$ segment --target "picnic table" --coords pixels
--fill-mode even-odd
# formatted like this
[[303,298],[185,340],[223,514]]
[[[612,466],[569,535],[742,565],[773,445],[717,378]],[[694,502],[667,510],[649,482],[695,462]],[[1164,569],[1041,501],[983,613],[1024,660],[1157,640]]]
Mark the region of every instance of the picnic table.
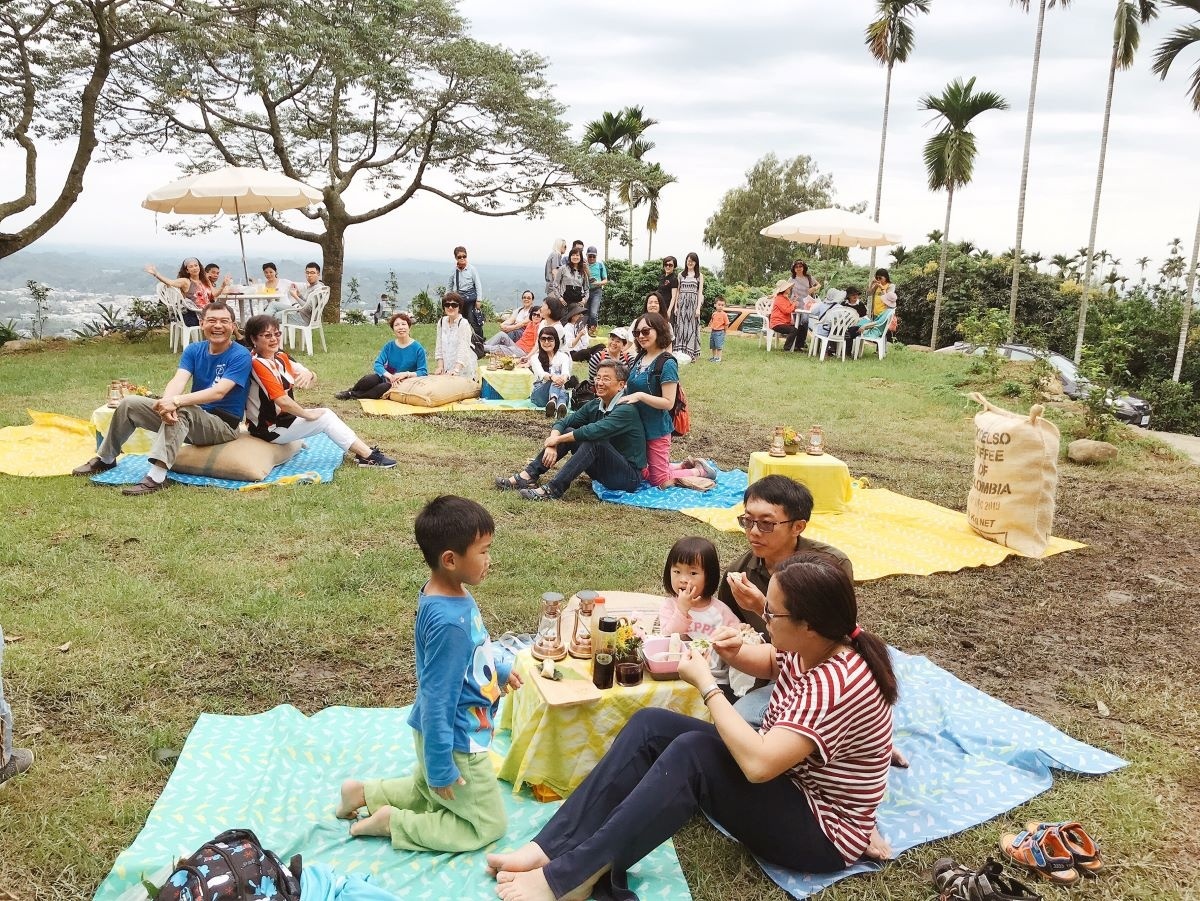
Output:
[[[285,299],[289,299],[289,294],[277,292],[271,293],[238,292],[235,285],[234,292],[225,296],[228,301],[236,302],[238,306],[239,323],[243,324],[252,316],[256,314],[255,302],[262,301],[262,306],[264,310],[269,302]],[[249,306],[249,315],[247,315],[247,302]]]
[[[642,707],[655,706],[712,721],[698,691],[681,680],[657,681],[646,671],[640,685],[596,690],[591,681],[591,661],[568,657],[554,664],[567,676],[560,682],[550,682],[537,674],[540,666],[527,649],[518,654],[514,668],[523,680],[523,686],[503,699],[498,728],[511,730],[511,744],[498,773],[499,778],[512,782],[515,792],[527,783],[534,787],[535,796],[545,800],[569,795],[596,765],[630,717]],[[604,591],[608,615],[625,617],[651,631],[663,598],[650,594]],[[568,643],[578,599],[572,598],[564,615],[563,638]],[[554,703],[548,700],[541,683],[550,685]]]
[[852,488],[850,475],[847,464],[830,453],[812,455],[802,452],[782,457],[773,457],[765,451],[756,451],[750,455],[747,483],[751,484],[766,476],[775,474],[784,475],[808,487],[814,498],[814,513],[841,513],[846,511],[850,505]]

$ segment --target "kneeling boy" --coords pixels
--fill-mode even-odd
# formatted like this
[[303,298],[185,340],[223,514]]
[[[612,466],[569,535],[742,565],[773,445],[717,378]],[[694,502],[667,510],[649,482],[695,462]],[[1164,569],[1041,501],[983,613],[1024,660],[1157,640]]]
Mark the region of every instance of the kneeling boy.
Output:
[[371,815],[350,825],[351,835],[389,836],[396,849],[460,852],[476,850],[500,838],[505,832],[506,822],[501,793],[489,755],[495,715],[504,684],[517,688],[521,684],[508,659],[497,662],[477,605],[467,586],[479,585],[487,574],[495,525],[487,510],[469,499],[445,495],[430,501],[415,519],[416,540],[432,574],[419,594],[414,641],[418,688],[409,723],[413,728],[417,761],[414,775],[405,778],[343,782],[337,816],[354,820],[364,805]]

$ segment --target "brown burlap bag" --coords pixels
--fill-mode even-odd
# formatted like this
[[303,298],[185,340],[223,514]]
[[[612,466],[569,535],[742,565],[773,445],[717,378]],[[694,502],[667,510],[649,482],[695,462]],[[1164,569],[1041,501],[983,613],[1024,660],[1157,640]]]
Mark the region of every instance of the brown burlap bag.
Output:
[[996,407],[978,392],[970,397],[985,408],[975,416],[976,433],[974,474],[967,504],[967,514],[970,525],[981,536],[1029,556],[1040,557],[1049,543],[1054,516],[1058,458],[1060,445],[1058,427],[1042,417],[1043,407],[1037,404],[1024,416]]

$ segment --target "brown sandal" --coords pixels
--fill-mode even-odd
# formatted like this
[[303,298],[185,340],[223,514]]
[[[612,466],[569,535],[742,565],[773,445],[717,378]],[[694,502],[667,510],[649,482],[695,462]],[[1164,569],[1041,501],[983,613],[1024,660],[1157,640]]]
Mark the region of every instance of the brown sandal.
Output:
[[1053,822],[1055,823],[1031,821],[1026,824],[1026,830],[1033,832],[1040,830],[1055,830],[1073,858],[1075,867],[1084,875],[1095,875],[1104,867],[1099,847],[1080,823],[1075,821]]
[[1071,886],[1079,880],[1079,872],[1075,869],[1073,856],[1057,831],[1038,828],[1038,830],[1002,835],[999,843],[1001,851],[1013,863],[1058,885]]

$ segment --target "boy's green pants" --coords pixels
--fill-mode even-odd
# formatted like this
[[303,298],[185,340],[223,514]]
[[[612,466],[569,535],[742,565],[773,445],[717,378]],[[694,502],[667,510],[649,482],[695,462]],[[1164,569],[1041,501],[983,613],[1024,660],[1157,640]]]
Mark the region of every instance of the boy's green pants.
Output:
[[364,791],[367,808],[372,813],[385,805],[393,808],[390,820],[392,845],[397,849],[460,852],[476,850],[500,838],[506,832],[506,821],[500,789],[488,751],[475,753],[453,752],[453,758],[467,784],[453,786],[454,800],[443,799],[429,786],[424,768],[423,735],[414,729],[414,745],[417,761],[414,775],[402,778],[364,781]]

